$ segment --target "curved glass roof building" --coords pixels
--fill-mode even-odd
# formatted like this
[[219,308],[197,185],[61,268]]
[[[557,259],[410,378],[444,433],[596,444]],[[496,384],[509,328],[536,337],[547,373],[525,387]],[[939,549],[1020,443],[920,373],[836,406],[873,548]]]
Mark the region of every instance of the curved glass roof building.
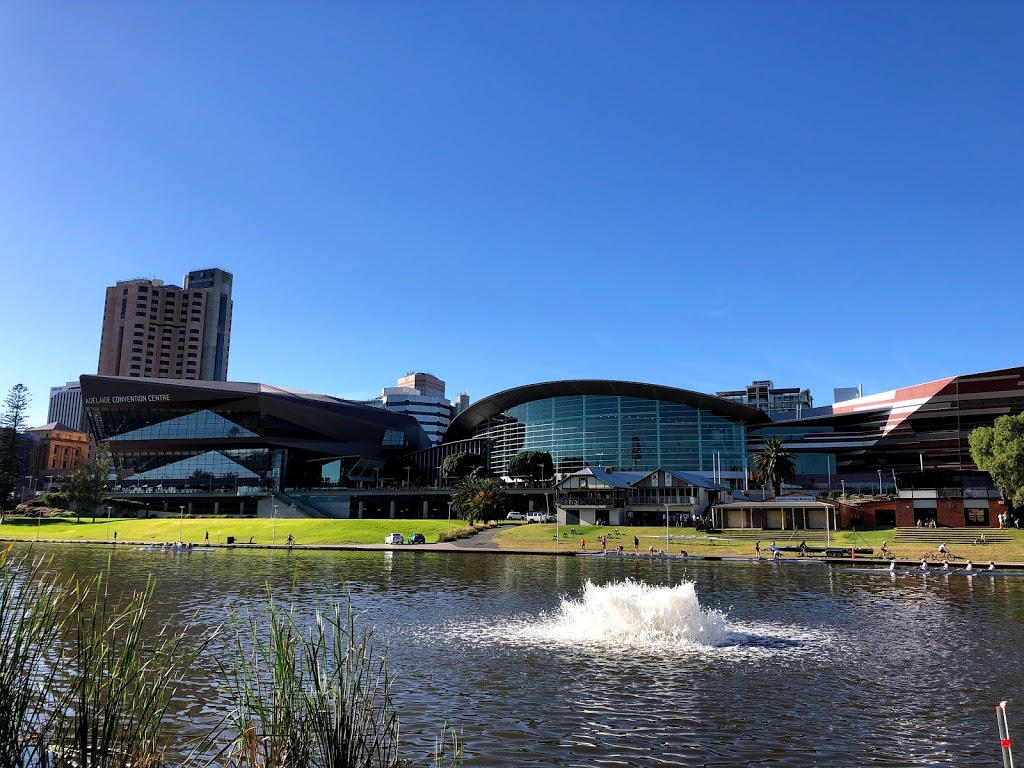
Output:
[[758,409],[702,393],[651,384],[603,380],[573,380],[534,384],[507,390],[485,398],[466,409],[447,427],[444,443],[474,438],[490,441],[490,471],[504,476],[509,460],[521,450],[549,451],[558,472],[570,472],[588,466],[621,470],[651,471],[658,468],[740,478],[745,477],[748,463],[747,426],[771,423],[769,417]]

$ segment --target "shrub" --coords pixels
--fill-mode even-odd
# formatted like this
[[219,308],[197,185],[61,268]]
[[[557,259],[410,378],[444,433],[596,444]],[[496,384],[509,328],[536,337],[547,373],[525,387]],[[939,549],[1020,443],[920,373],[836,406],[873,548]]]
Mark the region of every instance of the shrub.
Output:
[[64,509],[71,509],[71,501],[68,493],[64,491],[47,492],[36,500],[43,506]]

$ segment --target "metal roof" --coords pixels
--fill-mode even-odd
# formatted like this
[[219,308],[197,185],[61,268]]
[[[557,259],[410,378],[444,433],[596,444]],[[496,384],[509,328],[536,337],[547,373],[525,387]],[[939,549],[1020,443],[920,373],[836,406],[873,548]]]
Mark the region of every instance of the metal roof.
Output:
[[491,395],[473,404],[456,417],[447,428],[443,442],[450,442],[472,436],[476,428],[487,419],[524,403],[551,398],[581,395],[620,396],[684,404],[725,417],[758,424],[771,424],[771,418],[759,409],[704,393],[647,383],[607,380],[582,379],[547,382],[521,386]]

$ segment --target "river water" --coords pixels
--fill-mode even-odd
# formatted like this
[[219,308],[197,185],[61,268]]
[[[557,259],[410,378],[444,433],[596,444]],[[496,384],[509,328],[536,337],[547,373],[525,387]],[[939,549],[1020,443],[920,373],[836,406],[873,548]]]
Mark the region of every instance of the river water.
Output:
[[[164,555],[117,547],[45,547],[62,570],[87,577],[111,565],[110,583],[120,589],[141,588],[151,573],[157,582],[154,617],[182,623],[197,611],[200,627],[221,625],[228,611],[259,611],[268,589],[279,599],[308,613],[347,590],[361,626],[373,628],[376,648],[386,651],[401,721],[402,755],[423,764],[446,720],[462,733],[467,766],[993,766],[1000,762],[994,707],[1023,687],[1018,652],[1024,633],[1024,578],[840,570],[823,564],[680,561],[448,553],[412,550],[347,552],[221,550],[210,554]],[[210,658],[194,667],[177,727],[185,733],[223,710],[213,645]]]

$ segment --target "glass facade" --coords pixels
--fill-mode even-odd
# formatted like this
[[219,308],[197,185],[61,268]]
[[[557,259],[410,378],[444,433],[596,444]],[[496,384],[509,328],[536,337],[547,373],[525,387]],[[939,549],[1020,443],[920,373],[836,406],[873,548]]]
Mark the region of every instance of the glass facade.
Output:
[[490,470],[495,474],[504,475],[509,461],[518,451],[533,450],[550,452],[558,472],[570,472],[585,466],[610,467],[616,470],[650,471],[657,468],[704,473],[711,473],[715,465],[726,471],[742,472],[747,470],[746,430],[743,421],[730,419],[690,405],[635,397],[610,395],[574,395],[534,400],[518,405],[485,420],[476,427],[473,437],[491,440]]
[[180,381],[156,380],[127,381],[110,377],[82,376],[82,392],[90,428],[97,440],[110,445],[115,472],[114,487],[142,490],[227,492],[280,490],[286,487],[317,487],[323,483],[322,466],[344,457],[346,469],[385,461],[426,446],[427,438],[413,417],[370,408],[325,396],[273,391],[256,384],[193,385]]

